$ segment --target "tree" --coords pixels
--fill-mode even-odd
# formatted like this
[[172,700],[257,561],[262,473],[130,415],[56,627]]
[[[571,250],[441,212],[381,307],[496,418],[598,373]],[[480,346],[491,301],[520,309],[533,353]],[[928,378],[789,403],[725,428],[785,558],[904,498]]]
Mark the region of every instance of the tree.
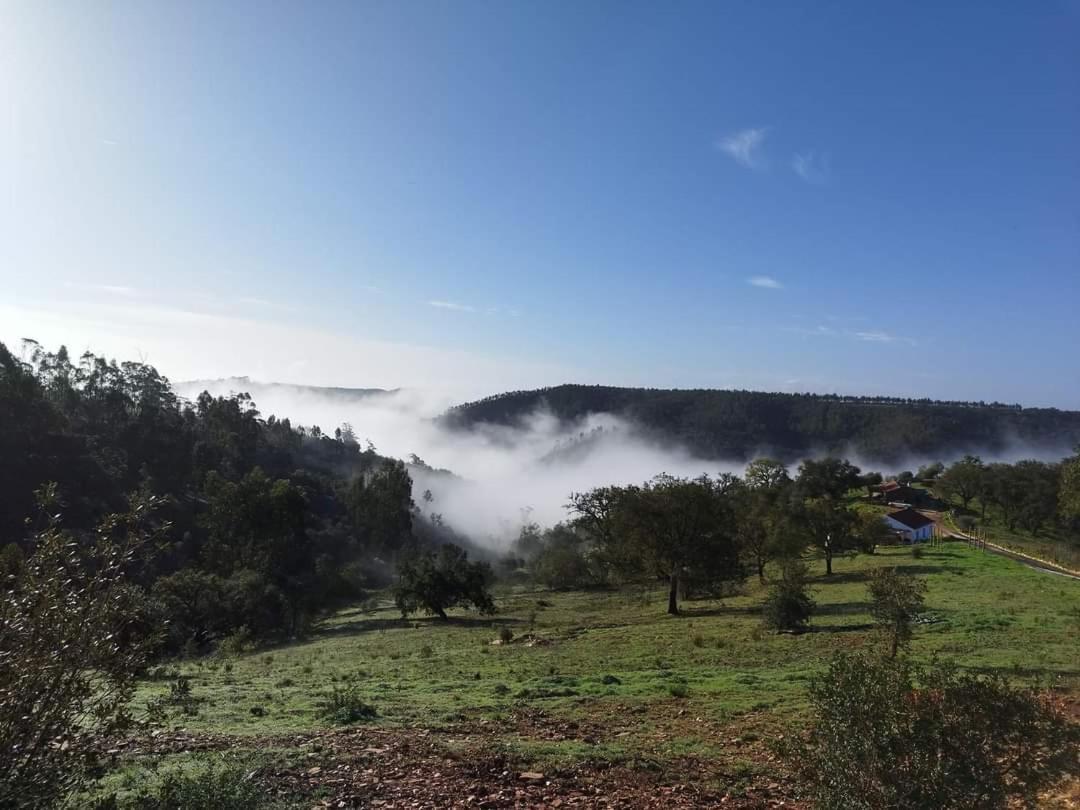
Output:
[[913,622],[923,608],[926,585],[924,581],[891,567],[877,569],[871,572],[868,590],[871,601],[871,613],[882,630],[888,634],[890,646],[890,657],[895,658],[900,647],[909,645],[911,639]]
[[449,544],[440,547],[437,551],[420,551],[402,558],[398,566],[398,582],[395,592],[395,603],[404,617],[421,609],[428,614],[447,620],[446,610],[455,607],[474,607],[483,615],[495,613],[495,606],[487,586],[491,576],[490,566],[483,562],[469,562],[466,552],[456,545]]
[[945,469],[944,464],[939,461],[935,461],[919,467],[915,478],[925,483],[931,483],[935,481]]
[[781,489],[791,481],[786,465],[777,460],[765,457],[760,457],[750,462],[747,466],[743,477],[747,486],[755,490],[775,491]]
[[850,490],[860,485],[860,469],[846,461],[832,456],[818,460],[807,459],[800,465],[796,484],[803,498],[827,498],[837,502],[843,499]]
[[126,729],[134,720],[128,711],[137,675],[145,665],[156,641],[143,622],[147,609],[142,592],[129,581],[126,573],[160,538],[168,526],[153,526],[151,515],[160,503],[155,499],[134,499],[129,512],[107,516],[86,543],[62,529],[55,508],[55,487],[38,491],[46,526],[35,536],[34,549],[0,601],[0,808],[56,807],[64,796],[85,783],[100,737]]
[[347,508],[355,530],[368,550],[379,553],[395,554],[408,546],[412,538],[413,522],[412,480],[404,463],[396,460],[386,460],[373,473],[358,476],[353,480],[346,496]]
[[1070,723],[1059,698],[1049,693],[1041,694],[1010,685],[1003,677],[966,674],[944,664],[924,669],[905,659],[887,659],[837,655],[824,676],[811,685],[812,725],[807,737],[788,739],[779,748],[810,786],[816,807],[826,810],[921,810],[926,807],[947,810],[1001,810],[1013,799],[1033,807],[1039,791],[1076,770],[1080,728]]
[[807,586],[807,568],[800,560],[788,560],[783,568],[781,578],[772,585],[763,607],[763,617],[766,625],[780,631],[799,632],[806,628],[815,605]]
[[1066,459],[1062,463],[1058,498],[1060,511],[1063,517],[1069,520],[1080,520],[1080,447],[1077,447],[1074,455]]
[[813,498],[801,504],[799,511],[799,521],[808,533],[811,543],[823,553],[826,564],[826,575],[831,575],[834,556],[857,547],[857,537],[854,530],[856,523],[856,514],[844,505],[827,498]]
[[734,481],[728,477],[683,479],[663,474],[640,486],[601,488],[583,496],[572,496],[571,507],[603,546],[603,556],[626,573],[665,578],[668,582],[668,614],[678,615],[679,585],[690,578],[712,590],[729,582],[741,580],[744,574],[732,507]]
[[947,468],[937,479],[937,490],[947,499],[954,496],[960,499],[962,507],[966,510],[973,499],[984,492],[986,483],[985,468],[981,460],[976,456],[968,455]]
[[883,481],[882,473],[876,472],[865,473],[861,478],[861,484],[866,488],[868,497],[872,497],[875,487],[879,486]]

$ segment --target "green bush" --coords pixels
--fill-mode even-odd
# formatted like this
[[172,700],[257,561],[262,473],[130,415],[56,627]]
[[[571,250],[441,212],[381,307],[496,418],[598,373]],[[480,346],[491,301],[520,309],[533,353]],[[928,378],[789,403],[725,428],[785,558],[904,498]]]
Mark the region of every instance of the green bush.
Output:
[[341,687],[335,685],[322,704],[322,716],[336,725],[346,725],[358,722],[373,720],[378,715],[374,706],[364,701],[358,689],[352,685]]
[[837,655],[825,675],[811,686],[813,723],[808,736],[781,744],[780,750],[807,782],[818,807],[824,810],[915,810],[923,808],[1003,809],[1016,799],[1032,807],[1038,792],[1076,769],[1080,743],[1080,727],[1070,724],[1059,699],[1012,686],[1000,676],[980,676],[959,672],[954,666],[938,665],[925,669],[904,660]]
[[111,806],[121,810],[258,810],[269,806],[268,798],[258,784],[247,778],[243,769],[211,766],[196,772],[181,772],[168,774],[153,788],[142,790],[133,797],[114,802]]
[[784,566],[782,578],[773,584],[763,606],[763,620],[766,626],[781,631],[803,631],[807,626],[815,604],[808,592],[806,567],[800,561],[791,561]]

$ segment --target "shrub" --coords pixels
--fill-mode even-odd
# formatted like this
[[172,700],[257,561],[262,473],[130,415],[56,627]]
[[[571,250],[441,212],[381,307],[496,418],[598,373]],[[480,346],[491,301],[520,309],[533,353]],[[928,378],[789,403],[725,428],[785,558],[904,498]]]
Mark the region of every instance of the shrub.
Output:
[[350,685],[343,687],[334,686],[329,694],[323,702],[322,715],[331,722],[338,725],[346,725],[362,721],[371,721],[378,715],[374,706],[364,701],[359,691],[355,686]]
[[682,679],[678,679],[669,684],[668,688],[669,694],[673,697],[679,699],[687,698],[689,690],[687,682]]
[[503,644],[507,644],[514,638],[514,634],[511,628],[506,625],[500,626],[499,635],[499,639]]
[[56,807],[62,795],[82,787],[88,780],[97,740],[130,726],[129,708],[137,674],[143,672],[156,642],[145,623],[150,607],[142,592],[128,582],[125,572],[137,564],[139,550],[153,548],[161,531],[148,527],[157,499],[133,496],[128,514],[107,516],[87,542],[77,542],[59,527],[56,487],[51,485],[37,492],[44,528],[35,538],[33,553],[18,568],[0,600],[0,808]]
[[763,619],[766,626],[782,631],[801,631],[806,628],[814,607],[814,603],[808,592],[806,566],[799,561],[789,561],[783,568],[782,578],[772,585],[763,607]]
[[255,705],[249,708],[250,714],[256,717],[263,717],[267,715],[267,710],[263,706],[259,705]]
[[134,796],[119,800],[114,797],[107,803],[98,803],[102,810],[106,807],[127,810],[256,810],[271,806],[266,795],[255,781],[248,779],[243,769],[211,765],[205,768],[190,772],[176,772],[165,775],[156,787],[140,789]]
[[921,545],[916,544],[912,546],[911,553],[912,558],[917,559],[922,559],[923,555],[923,549]]
[[705,640],[703,634],[697,633],[692,638],[692,643],[694,647],[701,648],[705,646]]
[[1076,769],[1080,742],[1080,727],[1071,725],[1060,703],[1049,694],[1040,694],[1011,686],[1001,676],[974,676],[940,664],[926,670],[904,660],[841,656],[834,657],[826,674],[811,686],[813,724],[807,737],[782,744],[781,751],[808,782],[819,808],[834,809],[1003,808],[1016,799],[1031,803],[1040,790]]

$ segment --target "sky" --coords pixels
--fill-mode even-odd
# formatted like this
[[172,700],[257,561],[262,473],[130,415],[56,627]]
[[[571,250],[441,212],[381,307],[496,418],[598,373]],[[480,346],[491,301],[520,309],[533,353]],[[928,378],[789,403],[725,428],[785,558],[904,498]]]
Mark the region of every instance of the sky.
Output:
[[314,385],[435,388],[466,397],[563,382],[907,395],[1080,407],[1080,6],[1075,2],[868,3],[864,2],[380,2],[82,3],[0,0],[0,340],[17,347],[20,338],[153,363],[175,380],[236,375]]

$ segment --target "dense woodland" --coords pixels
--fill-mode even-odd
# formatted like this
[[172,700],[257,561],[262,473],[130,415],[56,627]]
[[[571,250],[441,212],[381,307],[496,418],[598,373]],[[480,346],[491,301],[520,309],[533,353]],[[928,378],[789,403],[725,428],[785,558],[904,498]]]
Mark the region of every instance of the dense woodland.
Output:
[[88,354],[73,359],[63,347],[53,354],[30,342],[19,359],[0,343],[0,557],[4,573],[16,572],[45,525],[56,525],[84,543],[107,515],[126,512],[136,500],[154,498],[153,521],[162,528],[160,546],[127,573],[147,593],[143,606],[149,623],[165,628],[164,650],[202,649],[235,633],[240,640],[299,634],[322,612],[390,583],[396,558],[421,546],[455,539],[448,528],[431,524],[414,509],[406,465],[361,447],[347,424],[328,436],[317,427],[294,427],[287,418],[262,417],[248,393],[216,398],[204,393],[193,402],[182,401],[153,367],[133,362],[116,363]]
[[888,464],[913,457],[950,458],[969,452],[992,454],[1019,445],[1031,451],[1066,451],[1080,442],[1080,412],[980,402],[943,402],[934,400],[713,390],[672,390],[565,385],[557,387],[501,394],[453,408],[442,419],[450,427],[467,429],[481,422],[512,426],[542,407],[564,420],[577,420],[593,412],[618,415],[662,441],[677,441],[699,457],[747,460],[764,453],[790,463],[811,454],[851,455]]

